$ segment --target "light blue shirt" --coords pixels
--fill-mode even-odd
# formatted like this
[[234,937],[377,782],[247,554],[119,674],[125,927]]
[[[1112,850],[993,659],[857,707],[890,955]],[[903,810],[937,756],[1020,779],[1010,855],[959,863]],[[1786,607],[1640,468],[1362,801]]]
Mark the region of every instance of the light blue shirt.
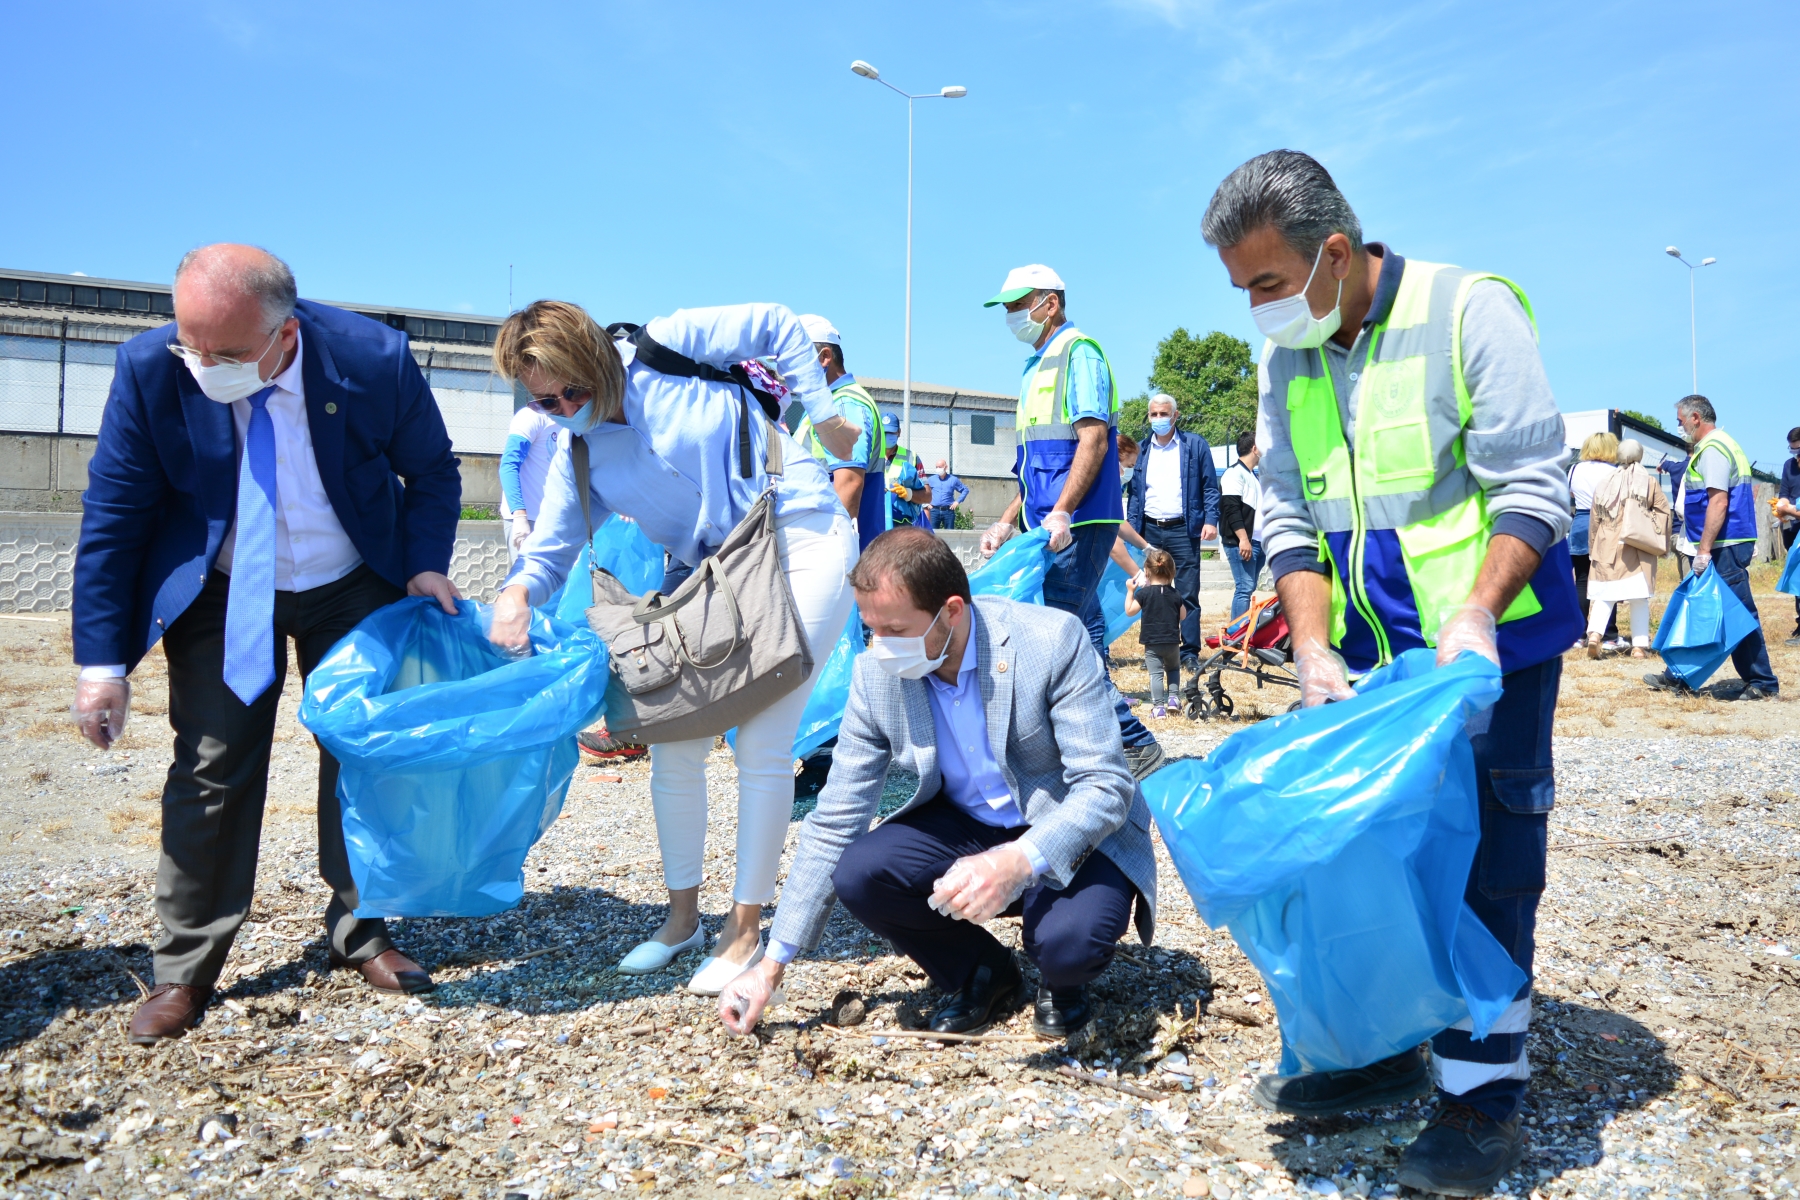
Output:
[[[976,615],[972,604],[968,609],[972,623],[955,685],[944,683],[935,672],[924,677],[933,718],[944,797],[981,823],[1002,828],[1014,828],[1026,824],[991,748],[977,670]],[[1025,834],[1013,842],[1024,852],[1032,867],[1034,879],[1048,870],[1048,862]],[[789,963],[796,956],[798,947],[772,940],[766,956],[778,963]]]
[[[1111,425],[1113,417],[1111,408],[1112,386],[1110,371],[1104,358],[1092,343],[1080,342],[1070,351],[1067,362],[1066,409],[1068,423],[1085,418],[1099,419]],[[1021,399],[1042,357],[1041,352],[1035,351],[1026,361],[1021,386]],[[1061,333],[1062,326],[1046,344],[1046,348]]]
[[[736,386],[662,374],[636,362],[632,345],[618,342],[626,373],[622,424],[607,422],[589,430],[591,519],[596,529],[614,512],[634,519],[649,539],[692,567],[717,550],[770,483],[763,471],[768,435],[781,437],[784,474],[774,485],[777,521],[813,512],[843,513],[825,468],[763,416],[755,398],[750,398],[752,476],[739,475],[738,429],[744,409]],[[838,415],[809,337],[790,309],[773,303],[684,310],[649,321],[648,332],[657,342],[692,359],[721,368],[745,359],[771,357],[815,423]],[[537,522],[503,585],[523,584],[533,605],[541,604],[563,584],[588,536],[573,473],[570,437],[559,437]]]
[[857,382],[854,375],[847,372],[830,385],[837,413],[851,424],[860,428],[861,432],[849,457],[845,459],[831,458],[828,453],[824,464],[828,471],[840,469],[861,469],[868,473],[880,473],[880,465],[872,468],[874,435],[870,412],[867,406],[855,399],[837,399],[836,392]]

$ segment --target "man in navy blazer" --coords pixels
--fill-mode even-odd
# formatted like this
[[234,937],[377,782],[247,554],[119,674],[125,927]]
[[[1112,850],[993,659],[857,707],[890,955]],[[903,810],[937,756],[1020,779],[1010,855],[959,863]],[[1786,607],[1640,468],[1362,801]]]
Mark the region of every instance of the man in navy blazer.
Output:
[[[105,750],[121,735],[128,709],[130,671],[159,640],[167,660],[175,758],[164,788],[157,907],[166,932],[155,949],[156,987],[131,1020],[131,1039],[146,1046],[180,1035],[199,1021],[251,902],[275,717],[292,636],[303,677],[361,618],[408,593],[434,597],[450,612],[459,596],[447,576],[460,509],[460,474],[440,412],[402,333],[355,314],[298,299],[288,266],[259,248],[221,244],[189,252],[176,271],[174,322],[121,345],[89,476],[74,578],[73,643],[81,673],[74,707],[85,737]],[[336,798],[337,762],[321,747],[318,777],[319,869],[334,893],[324,916],[334,965],[354,967],[377,989],[412,992],[431,988],[430,975],[394,948],[380,919],[358,919]]]
[[1203,436],[1176,428],[1179,415],[1175,400],[1165,393],[1151,398],[1148,408],[1152,432],[1142,443],[1127,495],[1127,522],[1149,544],[1170,552],[1176,567],[1175,585],[1188,611],[1181,624],[1181,659],[1183,667],[1197,669],[1200,649],[1199,545],[1216,538],[1220,504],[1220,490],[1209,442]]

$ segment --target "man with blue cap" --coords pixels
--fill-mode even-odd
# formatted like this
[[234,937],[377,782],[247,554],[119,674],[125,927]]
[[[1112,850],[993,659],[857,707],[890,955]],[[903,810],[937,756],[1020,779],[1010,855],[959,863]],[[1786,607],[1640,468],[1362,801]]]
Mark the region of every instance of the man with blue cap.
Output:
[[[990,554],[1014,533],[1021,515],[1026,529],[1046,528],[1051,559],[1044,583],[1044,604],[1080,617],[1103,664],[1107,662],[1105,620],[1099,604],[1099,585],[1124,516],[1118,449],[1119,395],[1106,355],[1098,343],[1067,322],[1065,284],[1049,266],[1034,264],[1012,269],[999,292],[984,307],[1004,305],[1008,329],[1033,350],[1024,367],[1016,425],[1018,449],[1014,470],[1021,490],[1004,514],[982,537],[982,550]],[[1148,777],[1165,759],[1161,747],[1114,688],[1113,694],[1127,760],[1139,780]]]
[[848,513],[856,520],[860,550],[888,527],[887,491],[884,472],[892,437],[898,434],[898,423],[891,417],[882,417],[876,402],[846,368],[840,333],[830,321],[816,314],[803,314],[799,319],[814,345],[840,417],[862,431],[846,458],[833,457],[820,440],[807,417],[793,433],[830,472],[833,486]]

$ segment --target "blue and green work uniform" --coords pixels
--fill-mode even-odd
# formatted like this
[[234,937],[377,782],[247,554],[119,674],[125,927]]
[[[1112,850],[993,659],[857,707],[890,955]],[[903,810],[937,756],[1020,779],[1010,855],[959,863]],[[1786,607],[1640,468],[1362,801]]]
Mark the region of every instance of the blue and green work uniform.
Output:
[[1468,600],[1494,534],[1507,533],[1537,550],[1541,562],[1497,626],[1503,688],[1486,730],[1471,737],[1479,801],[1480,842],[1465,885],[1464,902],[1526,975],[1512,1003],[1479,1040],[1467,1019],[1432,1037],[1431,1071],[1441,1092],[1503,1121],[1521,1106],[1530,1072],[1526,1051],[1537,910],[1546,879],[1547,821],[1555,796],[1552,732],[1563,654],[1582,631],[1566,537],[1569,516],[1561,472],[1562,422],[1544,376],[1528,302],[1519,287],[1496,276],[1403,259],[1384,247],[1370,246],[1382,261],[1370,311],[1348,354],[1339,343],[1305,351],[1265,346],[1261,373],[1258,444],[1264,448],[1264,533],[1278,581],[1297,570],[1316,570],[1331,580],[1330,639],[1354,671],[1367,670],[1406,650],[1435,645],[1442,617]]
[[1715,428],[1696,443],[1686,469],[1686,491],[1683,518],[1686,535],[1697,544],[1705,528],[1710,489],[1724,490],[1728,499],[1726,519],[1714,543],[1718,547],[1757,539],[1756,513],[1751,463],[1735,440],[1723,431]]
[[1035,529],[1060,498],[1078,446],[1075,421],[1097,419],[1107,424],[1107,451],[1097,478],[1072,514],[1072,525],[1105,522],[1116,524],[1123,519],[1117,429],[1120,406],[1116,381],[1104,352],[1098,342],[1066,324],[1025,363],[1016,420],[1018,443],[1014,472],[1019,481],[1025,529]]
[[[915,456],[908,447],[899,446],[892,464],[893,486],[904,487],[911,493],[923,489],[925,485],[918,471]],[[923,505],[889,492],[891,527],[918,524],[923,510]]]
[[864,547],[888,527],[888,508],[883,499],[887,494],[885,486],[886,442],[878,406],[852,374],[846,372],[830,385],[838,414],[862,431],[848,457],[837,459],[826,450],[813,428],[810,417],[803,419],[794,435],[832,474],[841,469],[863,469],[864,485],[856,517],[860,547]]

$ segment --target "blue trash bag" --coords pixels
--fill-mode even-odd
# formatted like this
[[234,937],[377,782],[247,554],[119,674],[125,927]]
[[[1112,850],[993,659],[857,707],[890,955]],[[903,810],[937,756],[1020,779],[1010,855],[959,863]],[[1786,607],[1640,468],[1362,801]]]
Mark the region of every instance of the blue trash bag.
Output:
[[[1127,582],[1130,577],[1117,563],[1109,560],[1100,584],[1099,599],[1106,622],[1106,637],[1108,646],[1123,636],[1139,619],[1142,614],[1126,616],[1124,609]],[[1126,551],[1141,569],[1146,551],[1127,544]]]
[[485,637],[492,609],[465,599],[452,617],[429,598],[408,598],[372,613],[333,648],[309,676],[299,719],[341,763],[338,787],[346,845],[363,917],[484,916],[512,908],[522,898],[525,855],[557,816],[579,757],[574,735],[600,714],[608,675],[605,648],[590,630],[534,612],[531,625],[532,658],[508,662]]
[[629,592],[639,596],[660,588],[664,578],[665,557],[663,549],[650,541],[637,523],[624,520],[615,514],[609,517],[594,534],[590,545],[584,547],[562,589],[543,606],[560,620],[580,626],[586,626],[586,610],[593,605],[591,563],[613,574]]
[[[795,759],[804,759],[837,735],[848,699],[855,657],[864,649],[862,626],[859,610],[853,605],[844,631],[822,665],[816,662],[812,688],[797,729],[792,753]],[[736,727],[723,735],[735,754]]]
[[1800,595],[1800,554],[1790,550],[1787,555],[1784,567],[1776,588],[1778,592],[1794,595]]
[[972,595],[989,595],[1031,604],[1043,604],[1043,584],[1048,565],[1047,543],[1049,534],[1041,528],[1011,538],[981,567],[968,576]]
[[1486,714],[1501,692],[1499,669],[1473,653],[1437,669],[1434,650],[1416,649],[1361,681],[1357,698],[1270,718],[1232,736],[1209,759],[1176,761],[1141,785],[1170,854],[1202,917],[1215,928],[1226,926],[1268,984],[1284,1039],[1280,1074],[1360,1067],[1396,1054],[1467,1017],[1483,1039],[1527,978],[1465,904],[1463,895],[1481,832],[1468,720]]
[[1739,643],[1759,626],[1757,619],[1730,590],[1711,564],[1701,575],[1689,574],[1672,593],[1652,645],[1663,660],[1667,671],[1691,688],[1699,689],[1726,660]]

